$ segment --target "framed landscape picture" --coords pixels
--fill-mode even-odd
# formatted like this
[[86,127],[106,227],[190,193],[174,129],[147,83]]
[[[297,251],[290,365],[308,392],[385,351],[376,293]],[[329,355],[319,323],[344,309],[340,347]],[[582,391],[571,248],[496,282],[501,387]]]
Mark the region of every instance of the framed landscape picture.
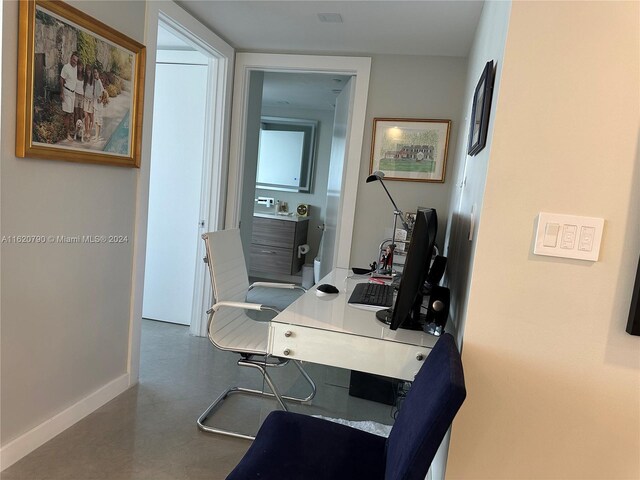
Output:
[[391,118],[374,118],[370,167],[370,173],[381,170],[385,175],[384,179],[424,182],[444,182],[451,124],[450,120],[411,119]]
[[16,156],[137,167],[140,163],[145,53],[144,46],[61,1],[43,0],[20,0],[16,146]]

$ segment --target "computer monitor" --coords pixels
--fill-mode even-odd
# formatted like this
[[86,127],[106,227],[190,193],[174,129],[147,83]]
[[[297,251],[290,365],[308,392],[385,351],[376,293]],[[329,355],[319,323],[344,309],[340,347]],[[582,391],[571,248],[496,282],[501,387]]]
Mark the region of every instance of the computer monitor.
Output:
[[413,230],[396,299],[393,308],[377,312],[375,317],[384,322],[390,324],[390,329],[395,330],[399,328],[418,330],[422,330],[422,325],[420,321],[420,311],[423,299],[423,287],[430,265],[433,253],[437,231],[437,215],[435,209],[420,209],[417,213]]

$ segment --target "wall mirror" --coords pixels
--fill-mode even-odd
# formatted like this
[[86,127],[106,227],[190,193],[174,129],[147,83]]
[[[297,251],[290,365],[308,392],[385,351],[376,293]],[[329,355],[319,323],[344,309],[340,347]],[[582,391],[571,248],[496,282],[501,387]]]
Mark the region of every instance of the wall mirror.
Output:
[[256,187],[265,189],[306,193],[311,192],[314,160],[316,147],[316,134],[317,122],[310,120],[262,116],[261,121],[256,181]]

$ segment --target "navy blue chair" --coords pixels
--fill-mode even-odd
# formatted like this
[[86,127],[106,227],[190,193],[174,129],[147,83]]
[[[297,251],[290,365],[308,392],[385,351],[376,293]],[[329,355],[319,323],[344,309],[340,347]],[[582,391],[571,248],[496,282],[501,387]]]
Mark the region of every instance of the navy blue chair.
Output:
[[276,411],[268,415],[251,446],[241,461],[229,475],[226,480],[376,480],[423,480],[440,444],[466,396],[461,358],[451,334],[443,334],[427,357],[405,399],[388,439],[329,421],[295,413]]

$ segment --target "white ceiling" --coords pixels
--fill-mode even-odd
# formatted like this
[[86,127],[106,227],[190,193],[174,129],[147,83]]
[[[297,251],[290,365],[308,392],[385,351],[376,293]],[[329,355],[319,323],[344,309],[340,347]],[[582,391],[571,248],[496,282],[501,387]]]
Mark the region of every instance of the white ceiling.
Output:
[[282,107],[290,107],[326,110],[334,110],[336,97],[341,92],[349,77],[345,76],[316,73],[297,73],[265,72],[263,87],[263,106]]
[[[262,105],[271,107],[333,110],[335,106],[335,100],[348,80],[349,76],[315,73],[264,72]],[[188,52],[196,50],[169,29],[165,28],[161,25],[158,30],[157,45],[159,50],[168,50],[182,52]]]
[[[181,0],[180,5],[239,50],[259,52],[359,54],[363,55],[380,54],[459,56],[464,57],[468,55],[483,5],[482,1],[430,1],[426,0],[330,1],[296,0],[283,1],[241,0],[227,1],[205,0]],[[262,105],[280,107],[292,106],[307,108],[330,110],[334,108],[335,99],[348,77],[320,74],[265,73]],[[158,32],[158,49],[191,50],[189,45],[161,27]],[[342,23],[322,23],[317,14],[338,13],[342,18]]]
[[[420,0],[410,1],[399,0],[375,1],[315,1],[311,0],[275,1],[236,0],[232,1],[200,0],[179,0],[179,4],[238,50],[259,52],[349,54],[402,54],[411,55],[468,56],[483,5],[483,1],[465,1],[459,0],[437,1]],[[318,13],[339,13],[344,23],[322,23],[318,17]]]

